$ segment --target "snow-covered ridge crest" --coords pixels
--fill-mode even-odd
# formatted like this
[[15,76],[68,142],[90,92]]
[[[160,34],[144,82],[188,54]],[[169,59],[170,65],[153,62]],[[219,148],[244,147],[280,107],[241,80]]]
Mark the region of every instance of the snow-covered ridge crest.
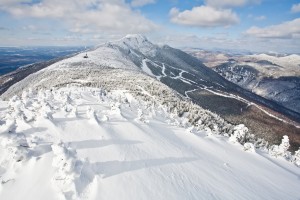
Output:
[[[209,90],[207,88],[222,90],[230,87],[235,88],[214,72],[209,70],[194,58],[178,50],[171,48],[161,48],[153,44],[142,36],[129,36],[120,40],[108,43],[93,50],[87,52],[87,59],[84,52],[71,58],[60,61],[36,73],[30,75],[21,81],[13,85],[1,97],[8,98],[16,94],[21,94],[30,87],[34,89],[58,87],[62,87],[69,85],[100,87],[107,90],[116,89],[124,89],[136,92],[141,90],[139,86],[152,96],[151,91],[162,91],[162,89],[170,93],[175,93],[170,88],[158,81],[161,81],[188,98],[199,92],[195,89],[204,90]],[[171,102],[166,97],[165,102]]]
[[[138,34],[130,34],[118,40],[106,43],[105,45],[109,46],[113,46],[117,48],[120,48],[127,53],[136,53],[136,55],[135,56],[143,58],[145,56],[153,56],[155,55],[155,51],[157,51],[158,47],[158,46],[149,41],[146,36]],[[141,53],[145,55],[137,55]]]
[[289,70],[299,71],[300,65],[300,55],[292,54],[293,55],[280,56],[276,56],[264,54],[254,54],[256,55],[252,55],[244,56],[244,59],[250,59],[265,60],[270,61],[270,62],[283,67]]
[[130,40],[134,39],[139,42],[142,43],[148,41],[147,37],[143,35],[139,34],[128,34],[122,39],[120,40],[124,40],[125,38]]
[[[142,77],[143,72],[142,68],[142,60],[147,56],[154,56],[157,49],[157,46],[148,41],[144,36],[138,35],[129,35],[117,41],[107,43],[87,52],[88,58],[83,58],[86,53],[82,53],[70,58],[68,58],[53,64],[48,67],[29,76],[23,80],[9,88],[7,92],[2,95],[3,98],[10,97],[16,94],[20,94],[29,85],[33,88],[42,86],[48,88],[57,85],[72,83],[78,83],[78,84],[90,82],[102,82],[101,78],[104,73],[107,79],[108,78],[114,79],[115,77],[122,76],[127,76],[132,77],[137,76]],[[111,74],[107,78],[107,72],[114,69],[118,69],[117,74]]]

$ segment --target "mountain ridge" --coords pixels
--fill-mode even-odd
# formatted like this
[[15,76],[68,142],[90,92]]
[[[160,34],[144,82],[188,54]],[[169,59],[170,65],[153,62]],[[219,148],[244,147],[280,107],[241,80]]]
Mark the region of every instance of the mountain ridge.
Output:
[[[262,117],[283,125],[284,130],[289,130],[289,134],[293,148],[296,150],[300,143],[299,134],[299,129],[288,123],[295,124],[287,119],[275,113],[270,108],[286,114],[293,119],[300,119],[299,114],[292,112],[269,100],[262,98],[243,89],[230,82],[215,72],[204,65],[197,59],[181,51],[168,46],[167,45],[160,47],[151,43],[148,39],[143,36],[137,35],[131,35],[118,40],[100,45],[95,49],[87,52],[88,58],[83,58],[85,53],[77,54],[76,56],[62,60],[31,75],[10,87],[2,96],[4,98],[20,93],[30,87],[37,88],[48,88],[70,84],[101,86],[106,85],[109,89],[115,84],[121,87],[128,88],[126,84],[133,84],[137,81],[141,84],[148,84],[145,78],[141,74],[148,75],[168,86],[183,96],[190,99],[195,103],[219,114],[227,120],[234,124],[245,123],[250,129],[254,133],[263,138],[268,138],[267,140],[273,143],[279,142],[283,136],[280,130],[275,127],[268,132],[269,126],[261,122],[261,118],[249,122],[248,114],[255,115],[258,111]],[[220,105],[219,98],[223,98],[223,104],[228,104],[227,108]],[[208,101],[202,98],[210,97]],[[265,136],[265,129],[269,137]],[[274,130],[277,136],[274,138]],[[236,105],[241,106],[233,109]]]

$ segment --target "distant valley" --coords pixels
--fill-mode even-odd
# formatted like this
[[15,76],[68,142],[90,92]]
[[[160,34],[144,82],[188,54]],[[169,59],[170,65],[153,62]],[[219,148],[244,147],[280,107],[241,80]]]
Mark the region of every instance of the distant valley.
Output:
[[57,47],[0,47],[0,75],[6,74],[15,70],[21,67],[35,63],[46,61],[57,58],[76,53],[81,51],[85,49],[84,47],[59,47],[55,46]]
[[213,52],[191,49],[186,51],[192,55],[203,61],[205,65],[211,68],[228,80],[244,88],[261,96],[279,103],[286,107],[299,113],[300,113],[300,56],[295,54],[290,55],[270,54],[237,55],[219,52]]

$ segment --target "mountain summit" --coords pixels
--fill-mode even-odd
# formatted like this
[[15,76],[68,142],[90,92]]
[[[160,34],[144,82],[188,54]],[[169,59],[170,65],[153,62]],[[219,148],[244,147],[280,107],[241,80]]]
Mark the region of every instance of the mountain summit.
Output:
[[127,35],[123,38],[120,40],[126,40],[126,39],[130,41],[135,40],[136,42],[141,44],[145,42],[149,42],[146,36],[139,34],[129,34]]

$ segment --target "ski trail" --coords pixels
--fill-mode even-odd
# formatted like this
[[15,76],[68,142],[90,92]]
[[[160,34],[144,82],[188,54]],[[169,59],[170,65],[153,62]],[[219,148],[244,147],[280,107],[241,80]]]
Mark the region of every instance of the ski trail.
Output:
[[146,73],[152,77],[156,77],[156,78],[158,77],[154,75],[151,70],[147,65],[148,59],[143,59],[142,62],[142,70]]
[[165,65],[166,64],[162,63],[163,68],[162,69],[163,78],[164,77],[168,76],[167,75],[165,72],[166,68],[165,69]]
[[191,98],[188,96],[188,93],[191,93],[200,89],[198,88],[196,89],[185,91],[185,95],[187,98]]

